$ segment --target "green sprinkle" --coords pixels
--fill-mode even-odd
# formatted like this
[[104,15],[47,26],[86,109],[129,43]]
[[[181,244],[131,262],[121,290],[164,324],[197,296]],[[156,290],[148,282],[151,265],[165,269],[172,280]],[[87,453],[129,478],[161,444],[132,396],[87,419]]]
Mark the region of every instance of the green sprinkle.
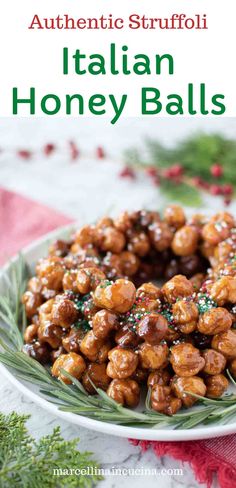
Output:
[[202,314],[212,309],[212,308],[216,308],[217,306],[216,302],[212,299],[207,294],[203,294],[199,293],[197,297],[198,299],[196,304],[198,308],[199,313]]

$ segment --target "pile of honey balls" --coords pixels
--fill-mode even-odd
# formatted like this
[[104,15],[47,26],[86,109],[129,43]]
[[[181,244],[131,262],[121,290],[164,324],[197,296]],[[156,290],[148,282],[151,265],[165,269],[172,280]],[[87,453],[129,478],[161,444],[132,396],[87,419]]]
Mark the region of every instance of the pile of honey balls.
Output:
[[236,272],[236,223],[234,217],[226,212],[220,212],[210,218],[200,214],[187,218],[179,205],[169,205],[161,215],[154,211],[125,212],[113,220],[107,216],[94,225],[87,225],[75,232],[70,241],[58,240],[50,246],[48,257],[38,260],[34,277],[29,280],[27,289],[22,298],[28,320],[23,351],[43,364],[49,364],[53,376],[66,383],[71,383],[67,376],[63,375],[63,370],[81,382],[88,393],[93,395],[99,387],[121,405],[134,408],[140,403],[140,391],[150,389],[150,405],[153,410],[172,416],[182,407],[190,407],[197,401],[193,394],[215,399],[222,396],[227,389],[229,382],[225,372],[227,368],[236,376]]

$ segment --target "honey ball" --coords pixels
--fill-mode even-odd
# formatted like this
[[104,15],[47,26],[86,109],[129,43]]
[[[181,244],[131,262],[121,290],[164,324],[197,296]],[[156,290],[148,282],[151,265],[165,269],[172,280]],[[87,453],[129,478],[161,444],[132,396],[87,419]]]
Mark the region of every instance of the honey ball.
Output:
[[101,308],[105,308],[113,311],[119,313],[124,313],[130,310],[135,301],[136,291],[134,284],[132,282],[125,279],[119,279],[114,282],[105,281],[98,285],[94,293],[94,299],[95,305]]

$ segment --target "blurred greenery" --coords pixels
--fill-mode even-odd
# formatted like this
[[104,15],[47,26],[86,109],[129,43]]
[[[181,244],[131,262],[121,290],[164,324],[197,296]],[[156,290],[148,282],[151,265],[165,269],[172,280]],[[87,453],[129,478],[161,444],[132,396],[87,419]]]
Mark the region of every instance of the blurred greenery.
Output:
[[[219,185],[222,189],[224,184],[231,185],[236,190],[236,139],[230,139],[221,134],[214,133],[210,134],[198,132],[180,141],[176,142],[174,146],[168,147],[157,140],[146,139],[144,151],[134,148],[130,148],[125,154],[125,160],[126,164],[134,169],[144,169],[148,167],[156,168],[159,176],[160,184],[160,191],[174,201],[178,201],[185,205],[198,206],[202,203],[202,195],[201,188],[196,185],[193,178],[198,178],[209,185]],[[178,179],[168,177],[164,175],[164,170],[172,167],[177,164],[181,166],[184,175]],[[214,165],[220,165],[222,169],[222,176],[217,178],[211,174],[211,167]],[[158,167],[163,172],[158,172]],[[211,194],[211,187],[209,191]]]
[[174,184],[170,181],[166,180],[163,180],[159,190],[166,195],[165,196],[172,200],[172,202],[181,202],[183,205],[195,207],[201,206],[202,202],[201,193],[195,188],[184,183]]
[[219,163],[223,168],[223,175],[219,181],[230,183],[236,186],[236,139],[229,139],[220,134],[213,134],[197,133],[190,137],[177,143],[174,147],[170,148],[163,145],[159,142],[151,140],[147,140],[147,147],[150,157],[149,164],[156,165],[160,167],[169,167],[176,163],[180,163],[183,167],[186,175],[193,176],[198,176],[209,182],[217,181],[211,176],[210,169],[213,164]]

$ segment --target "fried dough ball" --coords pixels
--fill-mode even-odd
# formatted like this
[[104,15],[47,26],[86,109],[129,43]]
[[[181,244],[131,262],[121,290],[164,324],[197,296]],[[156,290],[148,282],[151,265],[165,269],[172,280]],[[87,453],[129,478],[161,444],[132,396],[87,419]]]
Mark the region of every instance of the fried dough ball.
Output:
[[132,220],[129,213],[126,211],[122,213],[115,219],[114,224],[115,228],[121,232],[125,233],[132,228],[133,224]]
[[205,361],[205,365],[203,369],[203,372],[209,375],[213,375],[220,374],[225,368],[226,364],[226,360],[224,356],[220,353],[212,349],[205,349],[207,350],[203,351],[202,356],[203,357]]
[[132,276],[136,274],[139,268],[140,262],[139,258],[133,253],[129,251],[124,251],[120,254],[119,258],[119,262],[121,270],[122,275],[128,277]]
[[159,309],[161,306],[161,301],[162,295],[161,291],[157,286],[150,282],[148,283],[144,283],[137,289],[136,296],[136,303],[138,308],[141,308],[142,312],[145,308],[146,311],[153,311]]
[[46,364],[49,362],[50,358],[50,348],[48,344],[39,342],[40,341],[37,341],[31,344],[27,343],[28,344],[24,344],[22,351],[25,353],[42,364]]
[[92,394],[96,393],[96,391],[91,383],[91,380],[95,387],[96,387],[106,391],[108,387],[111,380],[106,373],[106,364],[104,364],[90,363],[87,368],[82,378],[82,383],[84,387],[88,393]]
[[41,343],[48,343],[51,347],[53,349],[57,349],[62,343],[62,338],[64,335],[63,329],[61,327],[57,326],[49,320],[45,320],[39,325],[37,333],[38,334],[38,338]]
[[152,345],[159,344],[165,337],[167,333],[168,327],[168,323],[164,316],[160,314],[152,312],[141,319],[136,328],[136,332],[139,337],[147,343]]
[[159,300],[160,302],[162,295],[161,290],[157,286],[150,282],[148,283],[144,283],[137,289],[136,296],[142,298],[149,298],[153,300]]
[[211,217],[211,222],[216,223],[223,221],[230,229],[234,227],[235,225],[235,220],[233,216],[228,212],[224,211],[220,211]]
[[62,282],[64,292],[65,291],[71,291],[74,293],[78,293],[77,282],[77,270],[72,269],[65,272]]
[[194,292],[198,292],[200,289],[205,279],[205,275],[202,273],[196,273],[189,279],[193,286]]
[[220,398],[227,389],[229,384],[229,382],[226,377],[222,374],[217,374],[215,375],[209,376],[205,379],[205,383],[207,388],[206,392],[206,396],[209,398]]
[[205,224],[206,222],[207,224],[207,218],[202,214],[201,214],[198,213],[193,215],[189,218],[188,219],[187,224],[192,226],[196,228],[199,232]]
[[[50,354],[50,358],[53,363],[57,360],[60,355],[61,357],[61,355],[66,353],[66,352],[61,344],[58,349],[54,350],[52,350]],[[68,352],[70,352],[69,350]]]
[[75,353],[71,352],[69,353],[60,355],[54,363],[52,367],[52,375],[58,378],[62,381],[67,384],[71,384],[73,382],[60,371],[63,369],[72,376],[79,380],[86,369],[86,365],[84,359],[79,355]]
[[41,293],[34,293],[31,291],[27,291],[23,294],[22,299],[22,304],[24,305],[26,314],[28,318],[32,318],[33,316],[37,314],[39,308],[43,302],[43,299]]
[[161,291],[162,291],[165,300],[170,303],[175,303],[177,299],[185,298],[186,297],[190,297],[193,293],[193,286],[191,282],[185,276],[181,275],[176,275],[163,286]]
[[123,347],[136,347],[140,342],[140,340],[137,334],[126,324],[116,332],[115,337],[115,342],[119,345]]
[[83,331],[83,329],[72,328],[67,336],[63,337],[62,341],[62,345],[65,350],[65,351],[79,353],[80,351],[80,344],[85,336],[86,332]]
[[197,402],[197,398],[191,395],[186,393],[187,392],[204,397],[207,389],[203,379],[197,376],[184,377],[174,376],[171,386],[172,390],[177,397],[181,399],[185,407],[189,408],[190,407]]
[[131,231],[133,232],[128,233],[128,251],[131,252],[140,257],[143,257],[147,255],[150,250],[150,242],[148,237],[146,233],[142,231],[138,232],[137,232]]
[[107,338],[112,330],[116,330],[119,326],[119,322],[116,314],[112,313],[105,309],[98,311],[93,317],[92,322],[92,326],[94,335],[99,339],[103,339]]
[[96,362],[100,364],[104,363],[108,361],[108,354],[112,347],[110,342],[108,341],[101,346],[101,347],[98,353],[97,357]]
[[88,225],[81,228],[81,229],[77,231],[74,237],[76,243],[82,248],[92,245],[94,242],[95,230],[93,226],[90,226]]
[[226,240],[221,242],[215,247],[214,254],[214,256],[217,262],[220,263],[225,263],[230,255],[234,248],[233,244]]
[[224,306],[227,303],[235,303],[236,301],[236,277],[227,276],[223,276],[223,277],[219,279],[213,283],[210,289],[210,295],[213,300],[220,306]]
[[40,294],[42,291],[43,286],[40,279],[38,277],[34,276],[35,277],[30,278],[27,288],[29,292],[30,291],[35,294]]
[[178,230],[177,231],[174,236],[172,243],[172,250],[176,256],[187,256],[191,255],[195,253],[197,249],[199,234],[195,227],[189,225],[185,225]]
[[165,369],[163,370],[159,370],[151,372],[148,377],[147,383],[148,387],[151,387],[157,384],[161,386],[166,386],[169,384],[171,377],[170,373]]
[[194,376],[204,368],[205,364],[205,360],[201,356],[199,350],[189,343],[183,343],[175,345],[171,348],[171,352],[170,361],[175,372],[178,376],[187,377]]
[[236,270],[235,263],[229,264],[225,263],[223,267],[222,264],[221,264],[217,266],[214,266],[212,276],[217,279],[220,277],[227,276],[235,277],[236,275]]
[[202,230],[202,235],[203,239],[211,245],[215,246],[229,237],[230,233],[230,229],[234,226],[234,219],[229,213],[225,212],[220,212],[210,219],[209,223],[204,226]]
[[37,337],[38,325],[36,324],[32,324],[28,326],[27,326],[24,333],[24,339],[26,343],[32,343]]
[[51,319],[54,324],[66,329],[70,327],[73,323],[75,323],[78,318],[78,311],[74,302],[69,299],[65,298],[66,297],[62,295],[57,297],[53,304],[51,314]]
[[96,223],[96,224],[95,228],[100,230],[101,229],[108,227],[112,227],[114,226],[114,222],[112,218],[107,216],[103,217]]
[[132,350],[124,349],[117,347],[108,352],[108,356],[109,362],[107,366],[107,372],[108,376],[114,379],[122,379],[130,377],[136,369],[138,365],[138,355],[134,352]]
[[230,234],[230,230],[227,225],[223,225],[225,224],[221,222],[216,223],[210,222],[204,226],[202,230],[202,236],[206,242],[212,246],[216,246],[217,245],[222,241],[223,241],[228,238]]
[[51,321],[51,316],[52,308],[54,303],[54,299],[49,299],[39,307],[38,312],[38,321],[39,325],[43,325],[46,323],[50,323]]
[[96,241],[98,245],[99,248],[103,251],[108,251],[117,254],[121,253],[125,246],[126,242],[124,234],[116,229],[115,227],[109,226],[107,227],[100,228],[96,236]]
[[164,219],[165,221],[168,225],[177,229],[183,226],[184,226],[186,219],[183,209],[178,205],[169,205],[165,208],[164,213]]
[[164,251],[170,247],[173,237],[173,232],[169,226],[164,222],[156,222],[149,226],[149,235],[152,243],[155,249],[159,252],[160,252]]
[[87,267],[78,270],[76,281],[77,285],[77,288],[80,293],[85,294],[89,293],[91,291],[95,290],[98,285],[103,281],[104,281],[106,277],[104,273],[99,268],[93,267]]
[[162,386],[158,384],[154,384],[152,388],[151,395],[151,405],[152,409],[161,413],[168,415],[174,415],[180,409],[182,405],[182,401],[178,398],[172,394],[170,387],[166,386]]
[[71,244],[64,240],[57,240],[49,246],[49,255],[52,256],[64,257],[68,254],[70,246],[70,245]]
[[236,358],[236,330],[234,330],[230,329],[225,332],[218,334],[214,336],[213,337],[211,345],[212,348],[218,351],[226,357],[224,358],[231,359]]
[[139,404],[140,398],[140,388],[137,382],[131,379],[113,379],[109,386],[107,390],[107,395],[118,403],[124,406],[127,406],[131,408],[135,408]]
[[180,331],[184,334],[188,334],[192,332],[196,329],[199,313],[196,304],[193,302],[183,300],[179,300],[173,305],[172,312],[174,321]]
[[213,335],[225,332],[231,327],[232,323],[232,319],[231,315],[225,308],[217,307],[218,308],[213,308],[201,315],[197,326],[198,330],[203,334],[209,335]]
[[92,330],[88,332],[82,340],[80,344],[80,350],[84,356],[85,356],[92,362],[98,362],[100,363],[105,362],[108,356],[108,350],[106,349],[110,346],[108,344],[106,345],[103,340],[96,338]]
[[62,281],[65,273],[65,269],[62,258],[56,256],[52,256],[44,259],[40,259],[36,267],[36,271],[37,275],[40,279],[43,286],[50,290],[53,290],[57,292],[62,289]]
[[109,253],[108,251],[102,261],[102,265],[103,269],[106,274],[107,278],[111,279],[118,278],[122,276],[123,276],[122,271],[122,265],[120,257],[120,255]]
[[152,345],[147,343],[144,343],[140,345],[138,352],[139,356],[139,360],[141,368],[146,369],[156,370],[165,367],[168,361],[168,355],[169,351],[167,345],[165,344]]
[[230,359],[229,365],[229,369],[234,378],[236,377],[236,359],[232,359],[231,361]]
[[136,289],[132,282],[125,279],[118,279],[113,283],[105,281],[98,285],[94,293],[94,299],[95,305],[101,308],[106,308],[115,312],[121,313],[125,313],[131,308],[135,301]]

